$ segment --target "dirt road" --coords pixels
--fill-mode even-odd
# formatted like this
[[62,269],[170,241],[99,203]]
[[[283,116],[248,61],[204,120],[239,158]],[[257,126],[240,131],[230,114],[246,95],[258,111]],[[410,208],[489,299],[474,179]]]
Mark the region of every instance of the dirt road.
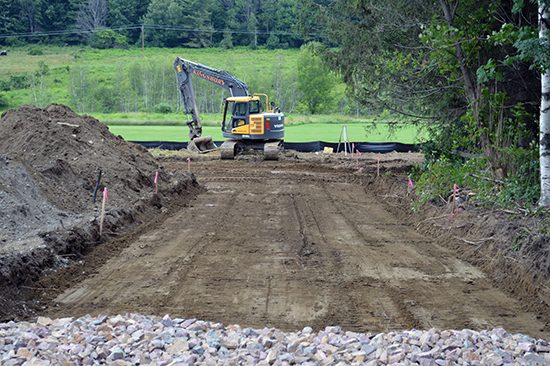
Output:
[[[50,307],[47,315],[56,316],[134,312],[202,319],[257,328],[274,327],[289,331],[311,326],[316,330],[329,325],[341,325],[343,329],[365,332],[379,332],[405,328],[476,329],[504,328],[509,332],[529,334],[534,337],[549,338],[549,334],[543,333],[544,323],[531,314],[523,311],[516,300],[497,290],[479,270],[459,260],[454,253],[418,232],[404,219],[391,214],[381,196],[369,190],[367,175],[356,174],[349,170],[335,170],[319,165],[288,161],[270,162],[224,161],[213,160],[192,163],[192,171],[208,190],[171,217],[162,226],[145,234],[83,281],[75,284],[56,299],[57,305]],[[187,163],[166,163],[164,167],[187,169]]]

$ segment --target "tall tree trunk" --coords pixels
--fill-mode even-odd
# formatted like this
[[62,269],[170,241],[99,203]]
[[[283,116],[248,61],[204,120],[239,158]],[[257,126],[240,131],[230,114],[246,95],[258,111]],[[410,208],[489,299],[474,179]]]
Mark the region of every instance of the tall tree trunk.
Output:
[[[541,88],[542,93],[540,111],[540,153],[541,189],[539,205],[545,207],[550,207],[550,77],[549,70],[544,70],[541,76]],[[539,37],[541,41],[548,42],[546,34],[549,28],[550,14],[550,5],[543,4],[545,1],[539,0]]]
[[[466,64],[461,45],[460,45],[459,41],[455,41],[454,43],[456,51],[455,56],[460,68],[463,78],[464,82],[464,86],[469,102],[473,104],[477,100],[475,87],[468,68]],[[442,7],[447,25],[452,28],[454,28],[454,17],[455,9],[451,9],[450,1],[446,0],[439,0]],[[455,37],[454,32],[450,32],[454,39]],[[454,2],[455,6],[458,6],[459,2]]]

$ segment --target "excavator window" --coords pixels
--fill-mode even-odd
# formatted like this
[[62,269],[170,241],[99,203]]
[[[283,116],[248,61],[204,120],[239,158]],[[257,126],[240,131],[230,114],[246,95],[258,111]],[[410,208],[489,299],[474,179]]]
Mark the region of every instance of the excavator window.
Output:
[[234,116],[246,116],[248,107],[247,104],[248,103],[236,103],[235,105]]
[[250,101],[250,113],[260,113],[260,101]]
[[248,103],[235,103],[233,116],[232,123],[233,128],[239,127],[247,124],[247,118],[240,118],[242,117],[246,117],[248,112]]

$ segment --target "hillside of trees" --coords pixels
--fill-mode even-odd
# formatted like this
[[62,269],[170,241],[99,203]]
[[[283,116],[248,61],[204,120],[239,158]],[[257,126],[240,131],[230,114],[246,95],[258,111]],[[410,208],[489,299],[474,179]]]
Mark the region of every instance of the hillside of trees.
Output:
[[301,47],[304,38],[292,28],[297,21],[295,0],[155,0],[0,0],[0,43],[4,45],[19,45],[25,42],[36,42],[73,45],[86,43],[99,48],[123,47],[134,44],[142,44],[141,36],[143,31],[145,45],[155,47],[215,47],[230,48],[234,46],[265,47],[272,49]]

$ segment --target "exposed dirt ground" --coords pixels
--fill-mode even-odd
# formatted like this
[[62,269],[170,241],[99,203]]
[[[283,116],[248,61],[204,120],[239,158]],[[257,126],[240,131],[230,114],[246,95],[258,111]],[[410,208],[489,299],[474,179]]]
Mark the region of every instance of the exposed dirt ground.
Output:
[[[185,208],[171,214],[164,223],[127,243],[119,255],[112,255],[90,272],[85,265],[80,269],[87,274],[57,296],[44,314],[58,316],[133,312],[195,318],[259,328],[266,326],[295,331],[307,325],[319,330],[327,325],[340,325],[345,329],[364,332],[379,332],[405,328],[476,329],[504,328],[508,331],[549,339],[545,309],[526,309],[526,298],[518,298],[495,287],[494,281],[479,269],[463,260],[459,251],[423,232],[410,220],[411,210],[406,205],[392,206],[392,199],[407,199],[406,178],[399,173],[422,160],[418,154],[389,154],[382,157],[381,177],[376,177],[376,156],[363,156],[360,164],[348,157],[287,153],[279,162],[259,161],[253,157],[244,157],[235,161],[222,161],[206,157],[194,159],[190,167],[198,182],[208,189]],[[174,158],[163,161],[165,168],[187,170],[187,162]]]
[[[347,330],[378,332],[405,328],[504,329],[550,340],[550,306],[548,224],[536,217],[484,210],[468,203],[462,191],[458,208],[451,218],[451,203],[428,204],[416,213],[410,209],[415,190],[409,186],[406,171],[423,160],[421,155],[392,153],[379,156],[365,153],[360,158],[342,155],[306,154],[285,151],[280,161],[262,161],[261,155],[245,154],[232,161],[223,161],[215,154],[192,156],[189,166],[185,156],[152,156],[149,152],[110,133],[106,127],[91,117],[77,115],[66,106],[52,105],[42,109],[26,106],[2,114],[0,125],[0,320],[33,318],[38,315],[60,317],[132,312],[193,318],[257,328],[268,326],[293,331],[308,325],[317,330],[328,325],[340,325]],[[99,235],[102,188],[109,190],[103,235]],[[100,200],[92,201],[100,169],[104,173],[98,188]],[[158,171],[158,186],[153,182]]]

